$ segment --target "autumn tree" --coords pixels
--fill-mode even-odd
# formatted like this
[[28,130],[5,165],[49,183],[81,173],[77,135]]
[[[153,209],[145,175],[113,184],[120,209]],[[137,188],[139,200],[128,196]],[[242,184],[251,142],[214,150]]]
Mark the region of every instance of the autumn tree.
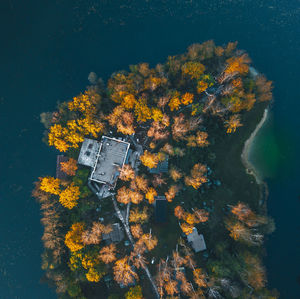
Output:
[[181,206],[177,206],[174,210],[174,215],[179,219],[185,219],[185,216],[186,212],[184,210]]
[[134,238],[138,239],[143,235],[143,231],[141,225],[139,224],[134,224],[136,225],[131,225],[130,228],[132,235]]
[[106,264],[108,264],[116,260],[116,246],[114,244],[110,244],[110,245],[103,247],[100,251],[99,258]]
[[258,96],[258,100],[261,102],[267,101],[272,99],[272,81],[267,81],[267,79],[262,75],[261,75],[257,77],[255,82],[256,84]]
[[140,158],[141,161],[144,166],[151,168],[155,168],[158,164],[159,160],[159,156],[157,154],[151,153],[150,152],[146,150]]
[[146,179],[142,176],[137,176],[131,181],[130,188],[133,190],[139,190],[143,192],[144,193],[146,193],[148,189],[148,180]]
[[131,166],[128,164],[124,164],[122,168],[120,169],[120,173],[119,177],[120,179],[125,181],[129,181],[133,179],[134,179],[135,175],[135,173]]
[[205,66],[199,62],[193,61],[188,61],[190,62],[186,62],[182,67],[181,70],[184,75],[188,76],[192,79],[199,79],[202,74],[203,74],[205,70]]
[[151,126],[148,131],[147,134],[148,137],[152,137],[155,140],[162,140],[167,138],[169,134],[170,133],[166,130],[166,126],[164,126],[161,122],[155,121],[153,122],[152,122]]
[[179,187],[176,185],[171,185],[168,190],[169,191],[165,192],[165,196],[167,201],[169,202],[173,202],[172,201],[175,197],[179,190]]
[[201,147],[205,147],[209,145],[209,143],[207,139],[208,138],[208,134],[205,132],[198,131],[196,134],[196,136],[192,135],[191,135],[187,137],[187,142],[188,140],[187,146],[196,147],[196,146]]
[[149,203],[150,204],[154,203],[155,199],[156,195],[157,197],[157,192],[153,187],[149,187],[149,188],[145,196]]
[[137,242],[137,245],[142,244],[144,244],[147,248],[149,251],[153,249],[157,245],[158,241],[157,238],[150,233],[146,234],[143,234]]
[[198,287],[202,288],[206,288],[207,286],[207,279],[205,274],[202,269],[198,268],[193,271],[194,282],[198,285]]
[[62,191],[59,196],[59,202],[66,208],[71,209],[78,205],[78,201],[80,197],[80,191],[78,186],[77,185],[76,187],[74,183],[71,183],[67,188]]
[[75,159],[71,158],[69,158],[69,160],[65,162],[61,162],[60,165],[62,171],[66,173],[66,174],[70,176],[74,176],[78,167],[77,165],[77,161]]
[[125,295],[125,299],[143,299],[142,290],[141,286],[138,285],[134,287],[131,287],[127,293]]
[[140,224],[147,222],[149,218],[148,210],[147,207],[145,207],[141,210],[140,210],[136,207],[137,208],[133,208],[130,212],[129,221],[131,222],[138,223],[142,223]]
[[135,132],[134,127],[134,117],[132,113],[127,111],[125,111],[125,108],[121,106],[116,106],[110,115],[107,116],[107,119],[110,125],[116,127],[118,132],[119,132],[125,135],[130,135],[134,133]]
[[83,248],[84,246],[82,239],[82,234],[84,230],[84,223],[80,222],[73,224],[70,229],[67,233],[65,237],[65,242],[66,246],[71,250],[69,251],[77,251]]
[[162,174],[157,174],[159,175],[153,175],[152,182],[153,186],[156,187],[166,184],[166,179],[162,177]]
[[241,124],[240,119],[240,115],[236,114],[232,115],[229,119],[230,120],[225,121],[225,126],[227,129],[227,133],[231,133],[235,132],[237,128],[243,126],[243,124]]
[[138,280],[138,275],[134,272],[132,268],[129,264],[128,256],[125,256],[125,257],[121,259],[116,261],[114,266],[113,269],[114,275],[114,279],[117,283],[122,284],[126,286],[130,284],[135,282],[135,280]]
[[172,133],[174,140],[184,139],[186,134],[189,130],[189,125],[185,118],[183,114],[178,115],[180,116],[174,116],[174,121],[172,127]]
[[119,189],[118,189],[116,197],[117,201],[124,204],[128,204],[130,201],[130,197],[131,199],[130,195],[131,195],[130,189],[129,189],[124,186]]
[[202,184],[207,182],[207,178],[205,175],[205,174],[207,170],[206,166],[199,163],[197,164],[195,164],[192,169],[191,172],[190,176],[186,176],[185,179],[185,184],[189,186],[191,186],[196,189],[198,189]]
[[178,169],[176,167],[172,166],[169,171],[170,177],[176,182],[181,178],[182,178],[183,175],[182,172]]
[[60,193],[60,180],[52,177],[46,177],[42,178],[38,178],[40,179],[40,189],[45,192],[52,194],[57,195]]

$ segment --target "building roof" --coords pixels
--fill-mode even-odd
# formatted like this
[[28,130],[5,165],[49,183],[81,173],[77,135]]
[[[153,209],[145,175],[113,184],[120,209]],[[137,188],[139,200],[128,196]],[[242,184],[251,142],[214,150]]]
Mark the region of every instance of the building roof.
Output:
[[191,244],[191,245],[195,251],[196,252],[197,252],[201,251],[206,250],[206,246],[204,238],[202,234],[198,234],[198,232],[196,228],[194,226],[193,231],[191,234],[187,235],[187,239]]
[[155,221],[158,223],[163,223],[167,221],[167,202],[165,196],[156,196],[155,199],[156,199],[154,204],[155,206]]
[[101,141],[98,141],[89,139],[85,139],[82,145],[78,160],[78,163],[83,165],[92,167],[92,172],[90,178],[91,180],[99,183],[108,184],[114,187],[116,182],[119,175],[119,168],[122,168],[127,157],[130,145],[129,143],[119,139],[111,138],[106,136],[102,136]]
[[163,161],[159,162],[155,168],[149,168],[149,172],[153,174],[165,173],[168,172],[168,155],[166,155],[165,159]]
[[69,159],[70,158],[63,156],[65,155],[59,155],[57,156],[56,173],[56,178],[60,179],[61,180],[66,180],[68,176],[66,173],[61,170],[61,164],[59,163],[63,162],[67,162]]
[[86,138],[85,138],[82,144],[80,152],[78,159],[78,164],[84,165],[85,166],[94,167],[100,147],[100,143],[99,141]]
[[112,226],[113,231],[108,234],[103,234],[102,236],[103,240],[110,240],[112,242],[118,242],[122,241],[124,237],[124,233],[119,223],[114,223]]

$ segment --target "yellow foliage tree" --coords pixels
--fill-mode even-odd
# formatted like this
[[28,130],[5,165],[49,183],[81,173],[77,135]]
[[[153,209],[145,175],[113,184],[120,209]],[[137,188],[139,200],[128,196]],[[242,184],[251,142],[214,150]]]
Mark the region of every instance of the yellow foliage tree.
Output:
[[159,156],[157,154],[151,153],[150,152],[146,150],[140,158],[141,161],[144,166],[151,168],[155,168],[157,165],[159,161]]
[[181,69],[183,74],[186,75],[190,76],[193,79],[199,79],[202,74],[203,74],[205,70],[205,66],[199,62],[191,61],[190,62],[186,62],[182,67]]
[[135,106],[134,112],[137,120],[139,122],[144,122],[152,118],[152,113],[151,109],[147,106],[147,102],[146,99],[143,98],[139,98]]
[[187,92],[186,93],[182,95],[181,102],[184,105],[188,105],[192,103],[193,103],[194,97],[195,96],[191,93]]
[[138,280],[138,275],[133,270],[131,266],[129,265],[127,256],[125,256],[125,257],[121,259],[116,261],[115,265],[113,268],[114,274],[114,278],[116,282],[120,284],[121,283],[126,286],[129,284],[133,283],[136,280]]
[[78,204],[78,200],[80,197],[80,191],[78,186],[74,186],[76,185],[73,183],[67,187],[67,188],[60,193],[59,198],[59,202],[66,208],[71,209],[74,207]]
[[73,224],[70,229],[67,233],[65,237],[65,243],[66,245],[72,252],[75,251],[81,250],[84,246],[82,239],[82,234],[84,230],[84,223],[80,222]]
[[52,177],[43,177],[45,178],[40,178],[40,189],[45,192],[52,193],[50,194],[58,195],[60,192],[60,180]]

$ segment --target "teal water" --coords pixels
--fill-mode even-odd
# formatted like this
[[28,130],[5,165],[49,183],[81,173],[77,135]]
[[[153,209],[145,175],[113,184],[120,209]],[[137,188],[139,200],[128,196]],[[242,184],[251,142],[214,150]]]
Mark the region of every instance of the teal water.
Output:
[[122,0],[107,1],[93,0],[48,0],[38,1],[2,0],[0,4],[0,32],[1,36],[0,59],[0,166],[1,173],[0,188],[0,299],[24,299],[55,298],[54,292],[39,282],[43,273],[40,269],[40,255],[43,249],[40,240],[42,232],[38,205],[30,198],[32,183],[39,175],[54,174],[56,153],[41,142],[43,130],[38,118],[41,112],[53,110],[57,101],[67,99],[83,90],[88,83],[87,78],[89,72],[94,71],[105,79],[115,70],[126,68],[130,64],[146,61],[154,64],[165,60],[167,56],[182,52],[192,43],[213,39],[219,44],[238,39],[240,48],[247,49],[257,69],[263,71],[275,84],[272,128],[263,138],[260,160],[266,172],[270,190],[268,205],[269,212],[275,218],[277,230],[267,241],[267,255],[265,261],[267,267],[270,287],[279,289],[283,298],[294,299],[300,298],[300,289],[296,279],[300,275],[299,228],[299,170],[300,159],[298,155],[300,147],[299,135],[300,121],[299,115],[300,23],[300,8],[298,0],[233,0],[229,1],[209,0]]

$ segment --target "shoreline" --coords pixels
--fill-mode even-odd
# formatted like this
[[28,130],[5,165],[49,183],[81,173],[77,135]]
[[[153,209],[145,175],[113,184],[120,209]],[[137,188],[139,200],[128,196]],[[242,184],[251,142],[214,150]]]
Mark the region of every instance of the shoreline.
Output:
[[258,185],[264,185],[264,183],[258,171],[254,166],[249,160],[249,156],[253,143],[255,140],[256,136],[259,131],[263,126],[268,118],[269,113],[269,109],[267,108],[266,108],[262,117],[260,121],[257,125],[253,132],[251,134],[249,138],[245,141],[243,149],[241,155],[241,159],[247,173],[253,175]]

